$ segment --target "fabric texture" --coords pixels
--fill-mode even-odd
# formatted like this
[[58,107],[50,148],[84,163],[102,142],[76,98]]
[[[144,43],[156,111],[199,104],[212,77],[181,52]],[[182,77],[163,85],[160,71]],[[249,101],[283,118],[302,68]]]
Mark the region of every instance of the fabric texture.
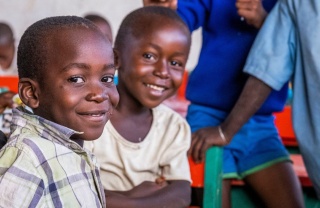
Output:
[[295,132],[308,174],[320,199],[320,162],[319,158],[320,142],[320,65],[320,44],[319,40],[320,34],[320,27],[318,27],[320,20],[320,1],[316,0],[280,0],[268,17],[254,44],[245,67],[246,72],[262,80],[274,89],[279,89],[291,78],[293,82],[293,124]]
[[[190,75],[186,92],[187,99],[196,104],[211,107],[215,109],[226,111],[230,111],[237,100],[242,90],[247,79],[247,74],[243,73],[243,69],[245,61],[258,30],[240,19],[235,6],[236,0],[178,0],[178,14],[182,17],[192,31],[202,27],[202,47],[197,65]],[[256,114],[270,114],[275,111],[281,111],[285,103],[288,91],[287,84],[278,92],[274,90],[265,103]],[[267,1],[262,1],[264,8],[269,12],[277,0],[269,0]]]
[[153,116],[153,122],[149,132],[142,142],[138,143],[133,143],[128,141],[119,134],[109,121],[106,125],[103,134],[99,139],[92,142],[85,142],[85,146],[92,150],[101,166],[101,177],[102,183],[105,189],[123,191],[129,190],[138,185],[144,181],[154,181],[162,175],[167,180],[184,180],[191,181],[189,165],[187,157],[187,150],[189,149],[191,139],[190,128],[185,119],[175,112],[164,105],[160,105],[152,110]]
[[99,170],[96,159],[91,153],[86,151],[79,145],[70,139],[71,135],[80,133],[67,128],[30,113],[20,107],[13,110],[13,118],[11,128],[12,132],[7,143],[0,151],[0,207],[105,207],[105,195],[99,177]]

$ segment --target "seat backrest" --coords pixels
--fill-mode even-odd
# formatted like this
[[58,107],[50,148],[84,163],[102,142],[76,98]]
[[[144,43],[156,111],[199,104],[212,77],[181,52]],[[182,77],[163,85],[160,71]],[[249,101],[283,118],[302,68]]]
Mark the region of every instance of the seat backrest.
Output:
[[191,187],[200,188],[204,188],[203,199],[203,208],[221,208],[222,194],[222,156],[223,148],[215,146],[208,149],[206,153],[206,158],[205,163],[195,163],[190,157],[189,160],[190,168],[192,183]]
[[18,93],[18,80],[19,80],[17,76],[0,76],[0,88],[9,88],[7,89],[16,93]]
[[292,123],[291,110],[291,106],[289,105],[287,105],[282,112],[280,112],[274,113],[275,119],[275,124],[278,129],[279,133],[284,145],[287,146],[298,146],[293,128]]

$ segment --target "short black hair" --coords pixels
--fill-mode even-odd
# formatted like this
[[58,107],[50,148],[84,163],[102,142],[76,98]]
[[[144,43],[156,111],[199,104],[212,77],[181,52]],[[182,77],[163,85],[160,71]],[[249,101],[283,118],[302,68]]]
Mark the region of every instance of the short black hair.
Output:
[[76,16],[56,16],[42,19],[29,26],[22,36],[19,43],[18,49],[17,62],[18,68],[19,78],[30,78],[39,81],[42,73],[42,69],[46,69],[48,58],[47,60],[48,52],[48,44],[46,44],[46,40],[54,34],[53,32],[56,32],[63,29],[70,28],[70,29],[82,27],[91,29],[98,32],[103,36],[101,32],[94,23],[84,18]]
[[11,28],[8,24],[4,22],[0,22],[0,43],[3,42],[8,43],[12,42],[13,44],[14,40],[14,37],[13,32]]
[[158,25],[160,20],[161,22],[163,19],[177,22],[180,25],[185,29],[186,33],[190,35],[190,32],[186,24],[175,11],[169,8],[160,6],[147,6],[135,10],[130,13],[125,17],[120,26],[116,37],[115,44],[115,49],[119,49],[129,42],[127,38],[132,36],[136,38],[141,37],[145,34],[145,29],[148,29],[150,25],[154,24]]

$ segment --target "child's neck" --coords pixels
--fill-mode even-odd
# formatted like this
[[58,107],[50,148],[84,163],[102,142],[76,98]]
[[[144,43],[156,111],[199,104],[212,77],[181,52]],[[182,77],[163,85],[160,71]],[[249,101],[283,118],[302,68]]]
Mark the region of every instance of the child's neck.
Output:
[[119,102],[119,105],[114,113],[114,114],[110,120],[112,124],[119,134],[127,140],[131,142],[136,143],[143,141],[147,135],[152,125],[153,118],[152,111],[151,109],[147,108],[138,108],[140,109],[129,108],[125,104],[123,107]]

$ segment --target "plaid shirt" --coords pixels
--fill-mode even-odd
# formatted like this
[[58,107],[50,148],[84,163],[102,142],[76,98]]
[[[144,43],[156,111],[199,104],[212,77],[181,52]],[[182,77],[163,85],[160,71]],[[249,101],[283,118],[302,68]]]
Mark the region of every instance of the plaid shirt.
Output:
[[105,207],[105,194],[100,179],[99,170],[96,159],[92,154],[85,150],[79,145],[70,139],[71,135],[79,133],[35,115],[28,113],[21,108],[13,110],[13,118],[11,128],[11,134],[7,144],[0,150],[0,207],[70,207],[74,208],[79,207]]

